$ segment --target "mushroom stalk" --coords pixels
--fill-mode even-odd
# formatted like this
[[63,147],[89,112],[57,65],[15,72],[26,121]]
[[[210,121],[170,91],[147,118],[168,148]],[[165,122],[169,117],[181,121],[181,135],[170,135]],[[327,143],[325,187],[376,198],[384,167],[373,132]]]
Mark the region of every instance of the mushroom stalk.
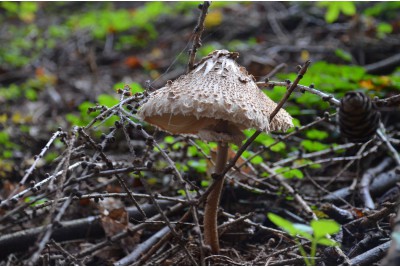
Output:
[[217,149],[217,156],[215,170],[216,178],[214,182],[216,187],[212,190],[209,194],[206,200],[205,206],[204,221],[204,237],[205,245],[211,246],[211,251],[215,254],[219,253],[220,248],[219,243],[219,239],[217,227],[217,219],[220,197],[224,183],[224,176],[220,177],[219,175],[222,174],[227,161],[228,151],[228,144],[225,142],[219,142]]

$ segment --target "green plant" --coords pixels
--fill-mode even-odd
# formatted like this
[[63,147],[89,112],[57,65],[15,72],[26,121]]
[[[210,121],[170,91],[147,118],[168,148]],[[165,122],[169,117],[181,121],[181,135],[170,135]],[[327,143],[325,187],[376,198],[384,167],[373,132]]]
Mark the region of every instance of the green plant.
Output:
[[325,14],[325,18],[326,22],[331,23],[335,22],[338,18],[341,12],[342,13],[349,16],[355,15],[356,11],[356,7],[354,3],[355,2],[347,1],[322,1],[318,3],[319,6],[327,8],[327,10]]
[[377,25],[377,36],[382,39],[383,38],[388,34],[390,34],[393,30],[393,28],[391,24],[382,22]]
[[398,1],[390,1],[386,2],[378,2],[370,7],[364,10],[363,14],[368,16],[377,17],[383,15],[388,18],[390,19],[395,18],[398,16],[398,11],[400,7],[400,2]]
[[[316,62],[308,69],[307,74],[300,83],[307,86],[313,84],[319,90],[332,95],[339,99],[343,97],[346,92],[357,90],[366,92],[371,96],[383,97],[385,91],[399,90],[400,80],[400,76],[395,72],[388,76],[371,75],[366,73],[365,68],[358,66],[351,66],[331,64],[323,61]],[[299,95],[293,100],[301,110],[293,109],[298,115],[304,108],[324,110],[328,110],[330,106],[327,102],[321,101],[321,97],[306,92],[302,95]],[[287,89],[283,87],[277,87],[272,90],[265,90],[265,93],[272,99],[276,101],[282,97]],[[277,78],[284,80],[288,79],[292,81],[296,78],[295,72],[290,74],[278,74]],[[292,110],[288,108],[289,112]]]
[[[311,266],[315,265],[315,258],[317,251],[317,245],[332,246],[338,246],[339,244],[326,236],[340,232],[340,225],[332,220],[311,220],[310,226],[302,224],[293,223],[277,215],[272,213],[268,213],[269,220],[294,237],[297,244],[300,252],[304,258],[306,265]],[[300,241],[299,242],[298,236],[302,237],[310,241],[311,241],[311,248],[309,256]]]
[[32,22],[35,18],[36,12],[38,8],[38,4],[35,2],[14,2],[6,1],[0,3],[0,8],[2,8],[6,10],[8,16],[16,16],[23,21],[27,23],[28,23]]

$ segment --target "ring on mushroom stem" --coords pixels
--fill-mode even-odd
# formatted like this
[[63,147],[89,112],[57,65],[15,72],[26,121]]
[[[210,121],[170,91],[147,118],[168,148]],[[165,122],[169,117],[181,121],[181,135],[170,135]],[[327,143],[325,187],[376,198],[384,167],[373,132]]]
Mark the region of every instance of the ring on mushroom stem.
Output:
[[223,171],[227,161],[228,142],[240,146],[245,137],[242,131],[249,128],[253,128],[268,133],[272,131],[285,131],[293,126],[291,117],[285,110],[281,109],[270,124],[269,117],[277,105],[258,88],[252,76],[248,74],[245,68],[236,63],[239,53],[225,50],[216,50],[199,61],[193,70],[172,82],[168,82],[166,86],[150,93],[148,100],[137,113],[141,119],[171,134],[194,135],[205,141],[218,142],[217,159],[213,177],[215,185],[213,190],[209,193],[205,205],[204,228],[204,236],[205,244],[211,247],[212,253],[218,253],[220,248],[217,230],[217,214],[220,196],[225,179],[220,175]]

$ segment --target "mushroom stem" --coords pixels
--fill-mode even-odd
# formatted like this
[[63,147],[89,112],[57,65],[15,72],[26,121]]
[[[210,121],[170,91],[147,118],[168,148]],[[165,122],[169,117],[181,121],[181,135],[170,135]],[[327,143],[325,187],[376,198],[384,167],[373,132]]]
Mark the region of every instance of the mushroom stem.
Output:
[[[204,221],[204,239],[205,245],[210,246],[213,254],[218,254],[220,249],[219,242],[219,238],[217,228],[217,219],[220,197],[224,183],[223,171],[227,161],[228,151],[228,144],[224,142],[218,142],[217,155],[215,170],[216,177],[214,181],[215,185],[213,190],[209,194],[206,200],[205,206]],[[219,175],[222,174],[222,176]]]

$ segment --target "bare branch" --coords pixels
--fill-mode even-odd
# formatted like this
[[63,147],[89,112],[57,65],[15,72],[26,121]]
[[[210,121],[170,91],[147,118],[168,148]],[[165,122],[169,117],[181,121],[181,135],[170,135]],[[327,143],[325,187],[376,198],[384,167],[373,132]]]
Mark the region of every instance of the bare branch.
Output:
[[199,17],[198,22],[193,32],[194,36],[193,44],[191,49],[190,52],[187,72],[190,72],[193,68],[198,47],[199,48],[202,46],[201,41],[201,36],[205,28],[204,26],[204,22],[208,11],[208,9],[211,3],[210,1],[204,1],[204,2],[201,7],[201,13]]

